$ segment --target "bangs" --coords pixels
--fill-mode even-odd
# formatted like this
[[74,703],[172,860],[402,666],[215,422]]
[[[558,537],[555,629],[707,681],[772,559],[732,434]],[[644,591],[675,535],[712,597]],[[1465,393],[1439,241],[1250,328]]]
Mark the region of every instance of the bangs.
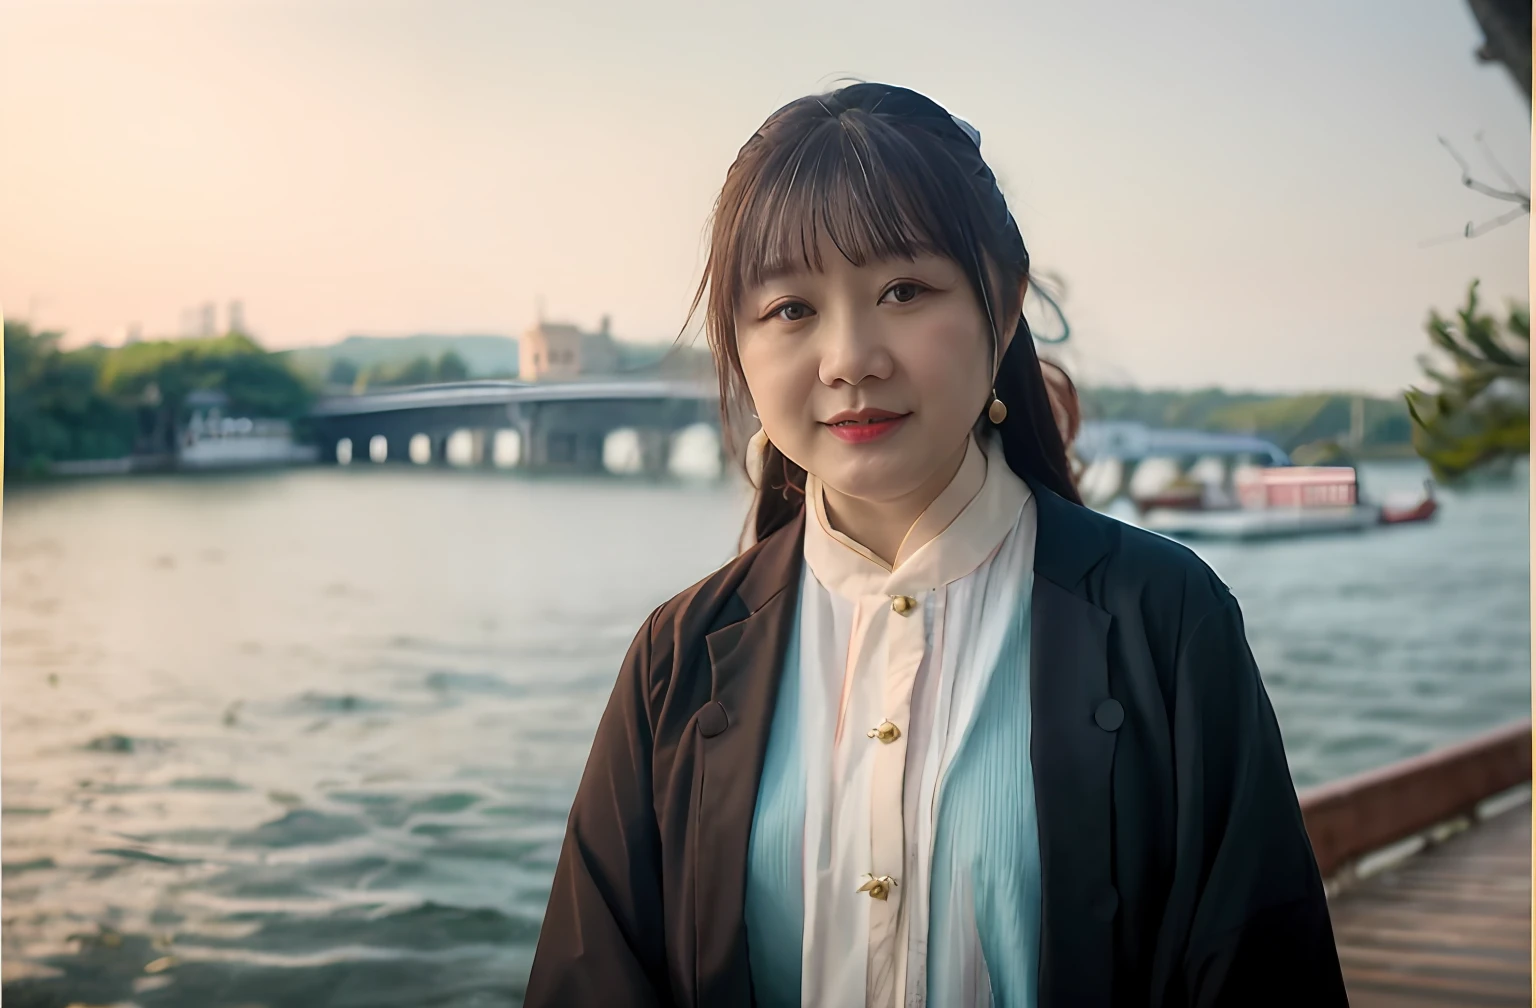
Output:
[[[840,254],[853,268],[938,255],[964,273],[993,340],[993,401],[1008,403],[1007,415],[996,420],[1010,470],[1080,504],[1020,301],[1031,273],[1028,252],[996,178],[981,154],[977,133],[924,95],[898,87],[860,81],[830,93],[795,100],[775,111],[738,150],[711,213],[706,262],[687,315],[684,332],[705,305],[704,331],[715,364],[724,448],[743,462],[752,453],[740,450],[763,434],[736,338],[744,293],[778,276],[824,274]],[[763,441],[756,489],[746,545],[766,539],[803,512],[808,473],[769,441]],[[995,410],[989,408],[974,419],[981,426]],[[1059,398],[1075,407],[1075,398],[1065,388]],[[1075,412],[1064,417],[1066,428],[1075,428]],[[1001,353],[1008,332],[1015,336]]]
[[782,145],[762,161],[755,178],[743,179],[741,201],[734,214],[721,276],[729,302],[734,304],[744,291],[774,277],[789,273],[825,271],[821,242],[828,241],[855,267],[882,260],[911,259],[923,254],[940,254],[966,269],[975,245],[956,223],[975,217],[962,187],[945,188],[929,157],[946,157],[941,149],[920,150],[912,139],[871,115],[847,114],[838,119],[826,119],[805,133],[798,143]]

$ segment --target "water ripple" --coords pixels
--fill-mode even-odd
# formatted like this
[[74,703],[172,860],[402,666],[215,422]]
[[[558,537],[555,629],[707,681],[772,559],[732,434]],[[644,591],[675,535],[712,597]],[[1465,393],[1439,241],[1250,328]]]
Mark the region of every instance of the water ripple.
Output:
[[[725,559],[741,525],[735,491],[632,490],[612,483],[489,481],[467,498],[461,480],[397,479],[381,496],[377,480],[317,469],[262,477],[239,493],[216,481],[159,480],[93,484],[90,501],[54,489],[3,512],[3,594],[58,603],[0,609],[3,793],[3,993],[7,1005],[133,1004],[148,1008],[477,1006],[519,1003],[572,796],[617,666],[650,609]],[[1527,512],[1523,490],[1447,496],[1435,527],[1321,542],[1201,549],[1240,599],[1299,785],[1393,761],[1520,715],[1529,708]]]

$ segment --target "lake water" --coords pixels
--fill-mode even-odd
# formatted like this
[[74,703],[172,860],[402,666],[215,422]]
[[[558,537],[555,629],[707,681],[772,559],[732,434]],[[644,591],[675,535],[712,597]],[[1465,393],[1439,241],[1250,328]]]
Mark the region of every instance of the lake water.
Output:
[[[740,489],[361,467],[219,477],[130,479],[6,490],[3,533],[3,722],[3,955],[7,1006],[461,1006],[519,1003],[572,793],[621,655],[650,609],[727,560],[743,517]],[[1394,760],[1529,714],[1530,677],[1527,495],[1522,473],[1513,486],[1447,494],[1437,523],[1312,541],[1200,548],[1238,596],[1302,787]],[[1415,489],[1424,473],[1410,463],[1366,470],[1371,490]]]

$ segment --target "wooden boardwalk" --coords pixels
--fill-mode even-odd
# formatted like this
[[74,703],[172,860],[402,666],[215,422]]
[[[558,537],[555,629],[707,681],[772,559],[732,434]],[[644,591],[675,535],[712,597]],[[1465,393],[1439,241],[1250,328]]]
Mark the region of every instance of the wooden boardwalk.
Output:
[[1493,817],[1341,892],[1331,908],[1335,934],[1353,1008],[1425,1008],[1429,1006],[1531,1006],[1531,806],[1528,802]]

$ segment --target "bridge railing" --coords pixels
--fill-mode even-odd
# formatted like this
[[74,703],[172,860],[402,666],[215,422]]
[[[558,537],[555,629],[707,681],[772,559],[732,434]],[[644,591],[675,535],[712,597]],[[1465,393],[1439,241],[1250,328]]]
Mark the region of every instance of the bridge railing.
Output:
[[1528,719],[1460,743],[1300,792],[1300,800],[1307,829],[1322,875],[1329,879],[1362,858],[1419,835],[1449,821],[1472,817],[1481,802],[1532,780],[1532,722]]
[[315,403],[310,414],[316,417],[342,416],[416,409],[450,408],[471,405],[635,400],[640,399],[705,401],[717,398],[718,390],[713,383],[680,379],[618,379],[559,382],[520,382],[513,380],[483,380],[381,389],[354,395],[324,397]]

